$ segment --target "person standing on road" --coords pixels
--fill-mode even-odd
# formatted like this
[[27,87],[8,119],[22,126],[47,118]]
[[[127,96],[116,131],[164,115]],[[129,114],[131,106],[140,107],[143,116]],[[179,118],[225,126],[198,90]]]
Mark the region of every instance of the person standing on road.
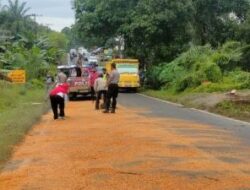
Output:
[[94,85],[94,89],[97,95],[96,100],[95,109],[98,110],[100,109],[100,106],[99,105],[101,97],[103,97],[103,105],[106,105],[106,101],[107,89],[107,83],[105,79],[104,81],[103,74],[99,74],[99,76],[95,81]]
[[110,104],[111,102],[111,97],[112,99],[112,106],[111,113],[115,113],[116,106],[117,102],[116,99],[118,96],[118,85],[120,77],[120,75],[116,68],[116,64],[114,63],[112,63],[111,66],[111,72],[108,78],[107,85],[108,83],[108,87],[107,98],[105,111],[102,112],[105,113],[109,113]]
[[57,80],[56,81],[57,85],[64,83],[67,81],[67,77],[65,73],[61,71],[60,71],[57,76]]
[[[65,107],[65,97],[66,97],[68,93],[69,87],[68,83],[65,82],[60,84],[53,89],[51,90],[50,95],[51,106],[53,111],[54,117],[55,120],[59,118],[64,119],[65,115],[64,109]],[[59,108],[59,116],[58,113],[58,106]]]
[[89,84],[91,92],[91,98],[94,102],[95,94],[94,85],[95,81],[98,77],[98,74],[95,67],[94,67],[90,73],[89,78]]
[[102,71],[103,75],[103,79],[107,81],[109,76],[105,67],[104,69],[103,67]]

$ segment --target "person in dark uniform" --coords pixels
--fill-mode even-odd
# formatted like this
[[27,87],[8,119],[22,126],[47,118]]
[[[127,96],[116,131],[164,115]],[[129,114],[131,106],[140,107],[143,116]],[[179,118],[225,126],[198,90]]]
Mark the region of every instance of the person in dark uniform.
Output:
[[109,76],[107,81],[108,87],[107,96],[105,112],[104,110],[103,113],[109,113],[109,111],[111,100],[112,98],[112,106],[111,113],[115,113],[116,106],[117,102],[116,100],[118,96],[118,85],[120,77],[120,75],[116,68],[116,64],[114,63],[112,63],[111,66],[111,72]]

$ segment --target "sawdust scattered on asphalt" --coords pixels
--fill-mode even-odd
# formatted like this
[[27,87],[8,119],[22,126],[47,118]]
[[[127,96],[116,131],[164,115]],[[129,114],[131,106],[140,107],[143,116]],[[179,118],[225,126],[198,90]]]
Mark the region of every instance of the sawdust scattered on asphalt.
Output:
[[93,190],[155,190],[178,189],[182,190],[195,189],[218,189],[222,190],[239,189],[250,189],[250,149],[224,130],[204,125],[178,120],[147,117],[137,113],[149,110],[132,110],[119,106],[116,114],[104,114],[93,109],[94,105],[89,101],[70,102],[66,108],[67,119],[54,121],[51,113],[46,114],[42,119],[26,137],[22,144],[16,147],[12,158],[6,165],[0,175],[0,189],[9,190],[34,190],[38,189],[55,190],[78,190],[82,189]]

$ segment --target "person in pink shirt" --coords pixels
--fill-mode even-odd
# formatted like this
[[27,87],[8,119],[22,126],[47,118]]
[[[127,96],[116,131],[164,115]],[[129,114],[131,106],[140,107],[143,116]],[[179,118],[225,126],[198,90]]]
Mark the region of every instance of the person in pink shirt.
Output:
[[98,71],[97,73],[95,66],[92,70],[91,72],[90,70],[89,80],[89,84],[91,91],[91,99],[94,100],[95,94],[94,85],[95,81],[98,77],[99,76]]
[[[66,97],[68,93],[69,87],[68,83],[65,82],[60,84],[50,91],[50,97],[51,105],[53,112],[55,121],[58,118],[64,119],[65,115],[64,108],[65,108],[65,104],[64,102]],[[59,108],[59,117],[58,116],[58,106]]]

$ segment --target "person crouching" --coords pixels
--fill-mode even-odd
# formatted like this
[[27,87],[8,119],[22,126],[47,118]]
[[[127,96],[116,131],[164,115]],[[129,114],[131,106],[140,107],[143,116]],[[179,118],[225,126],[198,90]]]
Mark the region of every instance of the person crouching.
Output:
[[97,95],[96,99],[95,108],[97,111],[100,108],[99,105],[101,97],[103,96],[103,105],[106,105],[106,101],[107,89],[107,81],[103,78],[103,74],[99,74],[97,79],[95,80],[94,85],[94,89]]
[[[65,82],[60,84],[53,89],[51,90],[50,95],[51,106],[53,111],[55,121],[57,118],[58,120],[58,118],[64,119],[65,114],[64,110],[65,106],[65,97],[67,96],[69,87],[68,83]],[[59,117],[58,116],[58,106],[59,108]]]

